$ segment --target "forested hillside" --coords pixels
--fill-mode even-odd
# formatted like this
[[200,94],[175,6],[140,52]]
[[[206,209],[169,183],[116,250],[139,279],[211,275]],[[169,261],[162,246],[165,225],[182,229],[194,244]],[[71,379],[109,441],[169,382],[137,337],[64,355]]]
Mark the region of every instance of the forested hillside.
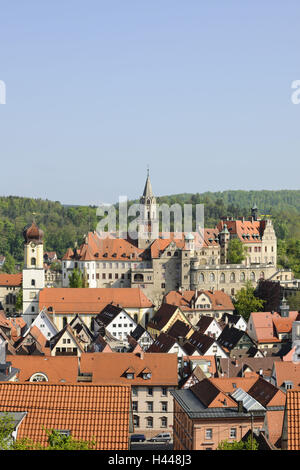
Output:
[[[268,215],[272,218],[278,239],[278,260],[279,266],[292,268],[296,276],[300,276],[300,190],[262,191],[241,191],[212,192],[192,194],[181,194],[159,197],[157,202],[171,205],[175,203],[184,204],[204,204],[205,222],[205,227],[214,227],[221,217],[249,217],[252,207],[256,203],[261,217]],[[34,218],[45,234],[45,251],[56,251],[59,257],[63,256],[68,247],[73,247],[75,242],[81,243],[85,234],[90,230],[95,230],[97,225],[96,206],[65,206],[60,203],[46,200],[25,198],[10,196],[8,197],[0,197],[0,254],[7,255],[8,263],[4,269],[11,271],[15,262],[23,262],[23,239],[22,232],[25,225],[31,222]]]

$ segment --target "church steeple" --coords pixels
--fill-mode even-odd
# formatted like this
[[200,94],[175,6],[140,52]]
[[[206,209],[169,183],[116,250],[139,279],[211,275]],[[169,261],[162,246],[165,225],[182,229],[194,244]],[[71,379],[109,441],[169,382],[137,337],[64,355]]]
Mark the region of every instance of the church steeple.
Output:
[[140,199],[141,211],[140,216],[139,233],[138,246],[143,249],[149,246],[158,236],[158,223],[157,216],[156,199],[153,194],[152,187],[149,174],[149,169],[148,167],[146,182],[144,188],[143,194]]
[[145,185],[143,194],[143,198],[147,199],[148,198],[152,198],[153,196],[152,187],[149,174],[149,167],[147,170],[147,177]]

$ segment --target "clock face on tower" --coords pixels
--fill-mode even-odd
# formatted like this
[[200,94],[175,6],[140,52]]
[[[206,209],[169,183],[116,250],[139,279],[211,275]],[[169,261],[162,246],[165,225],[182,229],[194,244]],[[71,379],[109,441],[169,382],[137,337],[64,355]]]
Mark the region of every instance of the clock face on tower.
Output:
[[34,247],[36,246],[34,242],[31,242],[30,245],[32,248],[36,248]]

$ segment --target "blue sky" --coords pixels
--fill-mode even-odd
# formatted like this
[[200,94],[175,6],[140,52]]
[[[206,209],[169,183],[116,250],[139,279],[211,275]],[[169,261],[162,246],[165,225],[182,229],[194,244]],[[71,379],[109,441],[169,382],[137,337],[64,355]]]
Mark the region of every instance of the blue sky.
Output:
[[97,204],[101,202],[115,202],[121,194],[135,199],[142,193],[148,164],[153,188],[157,195],[187,192],[222,191],[228,189],[299,189],[300,155],[300,106],[291,102],[291,83],[300,78],[300,1],[256,0],[249,2],[225,0],[206,1],[196,0],[119,0],[53,1],[13,0],[9,2],[0,1],[0,79],[6,83],[6,104],[0,104],[1,195],[14,195],[45,198],[69,204]]

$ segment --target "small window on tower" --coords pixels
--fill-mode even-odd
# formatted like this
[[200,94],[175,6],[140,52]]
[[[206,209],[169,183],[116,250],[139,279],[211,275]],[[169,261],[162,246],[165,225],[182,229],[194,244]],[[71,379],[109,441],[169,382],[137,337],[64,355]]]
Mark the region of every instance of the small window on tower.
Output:
[[31,281],[31,286],[35,286],[35,281],[33,278]]
[[32,257],[31,260],[31,265],[34,266],[36,265],[36,258]]

